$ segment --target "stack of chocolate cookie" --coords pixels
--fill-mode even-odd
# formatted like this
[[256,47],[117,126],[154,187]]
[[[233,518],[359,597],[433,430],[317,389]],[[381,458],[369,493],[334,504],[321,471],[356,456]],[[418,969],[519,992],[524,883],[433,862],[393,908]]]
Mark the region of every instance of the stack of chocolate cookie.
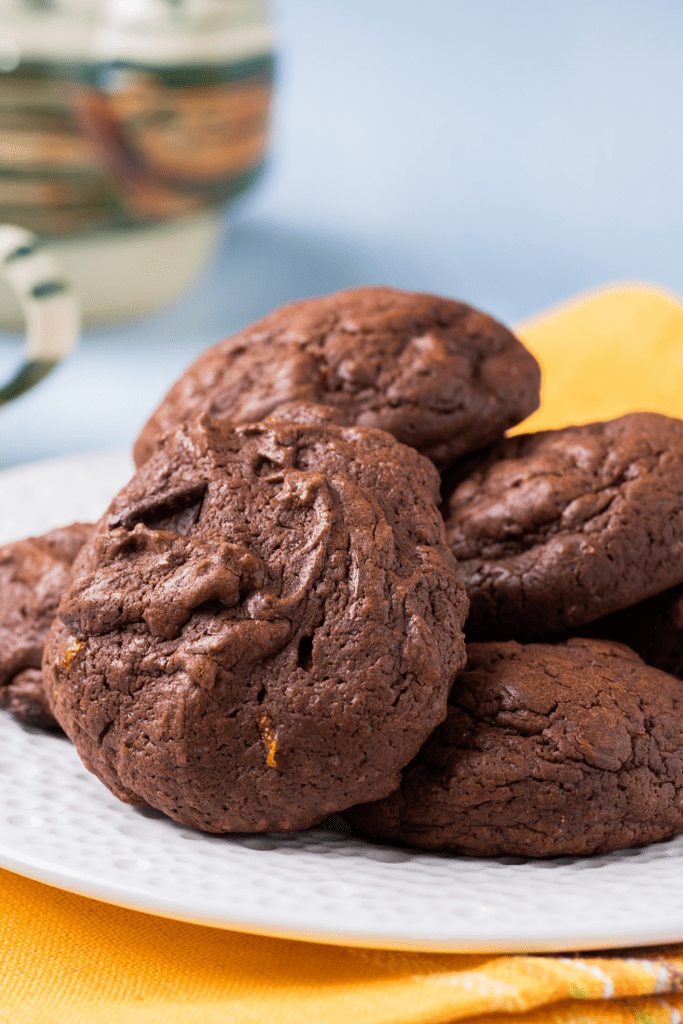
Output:
[[[636,412],[618,420],[506,438],[471,462],[445,505],[447,538],[470,599],[467,670],[452,689],[447,721],[435,731],[404,775],[400,789],[386,800],[350,811],[347,818],[363,835],[427,848],[483,855],[499,854],[541,856],[603,852],[661,839],[683,830],[683,684],[660,668],[681,673],[683,631],[672,632],[683,573],[683,422],[663,416]],[[648,661],[648,665],[630,648],[613,639],[632,642]],[[669,640],[660,645],[650,624]]]
[[[613,639],[629,628],[613,617],[644,599],[668,602],[653,614],[663,621],[677,599],[654,597],[683,582],[683,423],[653,414],[506,440],[502,435],[539,405],[540,372],[534,359],[503,325],[459,302],[384,288],[365,288],[289,305],[208,351],[181,378],[146,425],[134,449],[138,469],[60,579],[64,595],[44,646],[43,681],[50,708],[90,769],[122,800],[153,805],[186,824],[214,832],[307,828],[336,810],[368,838],[477,855],[587,853],[643,843],[683,831],[683,685]],[[18,675],[10,666],[0,680],[8,695]],[[4,550],[6,565],[18,565],[17,545]]]

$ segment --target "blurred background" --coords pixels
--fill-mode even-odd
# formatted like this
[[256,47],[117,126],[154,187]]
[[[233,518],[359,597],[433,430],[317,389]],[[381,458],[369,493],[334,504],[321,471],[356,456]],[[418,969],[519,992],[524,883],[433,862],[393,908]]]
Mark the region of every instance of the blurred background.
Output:
[[[649,281],[683,294],[683,6],[673,0],[420,0],[346,0],[342,5],[309,0],[274,0],[242,38],[238,114],[252,125],[234,166],[215,148],[190,150],[219,169],[203,178],[191,167],[171,167],[152,146],[158,125],[148,113],[162,107],[166,118],[183,116],[127,66],[117,75],[90,80],[76,107],[83,126],[98,138],[103,166],[124,182],[123,195],[99,204],[100,227],[87,229],[112,246],[135,237],[111,271],[81,242],[79,224],[26,224],[53,236],[93,271],[87,288],[107,291],[109,308],[93,314],[79,349],[34,390],[0,411],[0,468],[63,454],[128,446],[171,383],[200,350],[286,301],[356,285],[377,283],[456,296],[511,324],[583,290],[616,280]],[[150,178],[108,117],[116,102],[157,163],[163,169]],[[0,339],[0,374],[18,360],[21,341],[10,320]],[[0,84],[0,166],[12,149],[12,116]],[[98,45],[105,50],[137,4],[120,0]],[[0,33],[0,77],[18,71],[7,29]],[[204,0],[203,15],[217,46],[220,34],[210,26],[234,0]],[[154,0],[160,18],[191,0]],[[32,16],[43,18],[57,0],[31,0]],[[134,298],[128,306],[111,291],[116,282]],[[268,123],[271,131],[265,168],[258,175]],[[162,225],[148,230],[134,221],[152,223],[163,208]],[[209,214],[199,208],[210,193]],[[154,31],[144,45],[154,48]]]

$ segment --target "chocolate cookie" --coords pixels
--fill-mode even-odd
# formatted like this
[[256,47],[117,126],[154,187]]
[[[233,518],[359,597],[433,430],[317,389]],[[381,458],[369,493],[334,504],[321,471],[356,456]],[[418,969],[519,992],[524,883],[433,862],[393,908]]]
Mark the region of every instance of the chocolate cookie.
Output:
[[446,527],[448,541],[459,563],[458,570],[470,596],[471,610],[466,630],[468,639],[530,638],[574,628],[683,582],[683,421],[649,413],[636,413],[607,422],[518,436],[502,441],[482,464],[451,495]]
[[628,644],[650,665],[683,679],[683,586],[680,585],[630,607],[613,613],[582,627],[588,636],[602,637]]
[[462,455],[499,438],[510,427],[528,416],[539,404],[540,370],[534,358],[502,324],[465,304],[431,295],[405,292],[385,287],[365,287],[291,303],[204,352],[177,382],[145,426],[133,450],[137,466],[143,464],[166,431],[202,411],[239,423],[266,418],[281,403],[295,400],[335,406],[347,425],[364,425],[384,429],[443,467]]
[[79,576],[63,599],[42,663],[54,712],[86,764],[120,799],[151,804],[186,824],[213,832],[302,829],[359,800],[385,795],[398,785],[402,768],[445,715],[449,687],[464,662],[463,622],[468,607],[436,506],[439,476],[427,460],[381,431],[272,420],[238,427],[204,416],[169,436],[116,499],[78,561]]
[[60,598],[71,582],[71,566],[78,552],[95,528],[89,524],[76,523],[68,526],[0,548],[0,706],[26,723],[59,728],[50,710],[43,688],[40,669],[45,638],[56,614]]
[[601,853],[667,838],[683,830],[683,685],[676,679],[644,664],[630,648],[607,641],[575,639],[563,643],[521,645],[515,641],[468,644],[468,664],[463,677],[452,690],[446,722],[437,728],[404,774],[400,789],[385,799],[345,812],[344,816],[356,831],[370,838],[432,850],[484,856],[514,855],[539,857]]

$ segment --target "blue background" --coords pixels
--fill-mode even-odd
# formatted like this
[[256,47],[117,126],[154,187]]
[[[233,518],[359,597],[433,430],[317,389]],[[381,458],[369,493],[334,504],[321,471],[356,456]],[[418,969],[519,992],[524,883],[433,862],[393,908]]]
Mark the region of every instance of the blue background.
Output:
[[[258,187],[233,211],[219,257],[192,289],[171,308],[126,326],[89,332],[75,355],[32,393],[0,412],[0,465],[130,443],[169,385],[202,348],[288,300],[369,282],[458,296],[510,323],[579,291],[616,279],[648,280],[683,294],[683,5],[671,0],[422,0],[419,4],[401,0],[281,0],[272,7],[280,54],[270,164]],[[18,346],[5,338],[2,351],[9,356]]]

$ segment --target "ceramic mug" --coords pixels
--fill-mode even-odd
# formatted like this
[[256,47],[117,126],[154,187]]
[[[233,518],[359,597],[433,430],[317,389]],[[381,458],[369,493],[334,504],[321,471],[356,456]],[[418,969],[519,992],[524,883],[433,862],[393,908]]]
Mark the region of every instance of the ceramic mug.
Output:
[[[17,223],[47,239],[77,286],[84,322],[103,324],[143,315],[176,299],[193,282],[218,249],[226,225],[225,211],[256,182],[265,164],[274,76],[274,43],[267,0],[0,0],[0,222]],[[0,296],[0,327],[19,328],[22,315],[9,296]]]
[[61,270],[58,263],[37,236],[23,228],[12,225],[1,225],[0,230],[0,276],[9,284],[23,311],[26,326],[23,362],[8,382],[0,386],[0,406],[20,396],[42,380],[73,348],[78,340],[80,325],[79,306],[72,286]]
[[0,0],[0,217],[52,238],[81,237],[169,221],[231,203],[257,180],[265,159],[274,68],[272,32],[266,0]]

